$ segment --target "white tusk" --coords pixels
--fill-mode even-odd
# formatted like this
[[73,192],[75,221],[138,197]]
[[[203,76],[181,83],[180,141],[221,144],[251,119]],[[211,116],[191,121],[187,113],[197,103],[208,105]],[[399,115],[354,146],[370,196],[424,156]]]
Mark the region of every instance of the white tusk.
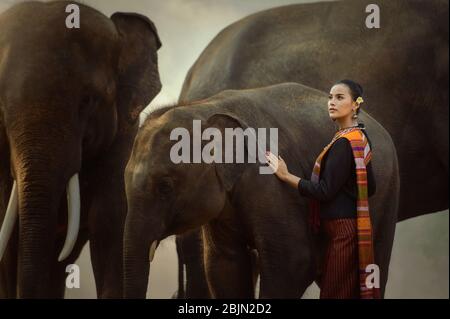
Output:
[[9,201],[6,212],[0,232],[0,261],[1,261],[5,250],[14,228],[18,213],[18,197],[17,184],[14,180]]
[[151,263],[153,259],[155,254],[156,249],[158,245],[158,241],[156,240],[152,242],[149,252],[149,260]]
[[79,230],[80,220],[80,194],[79,181],[78,174],[75,174],[69,181],[67,186],[68,216],[68,224],[66,238],[63,248],[58,258],[59,263],[60,262],[67,258],[71,253],[76,242]]

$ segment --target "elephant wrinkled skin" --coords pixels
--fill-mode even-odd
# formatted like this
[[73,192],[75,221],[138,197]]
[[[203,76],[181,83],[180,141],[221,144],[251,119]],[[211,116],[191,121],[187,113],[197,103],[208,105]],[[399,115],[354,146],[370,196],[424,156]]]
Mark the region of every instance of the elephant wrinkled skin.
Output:
[[[148,18],[134,13],[115,13],[109,18],[89,7],[80,4],[80,29],[66,29],[66,6],[75,2],[58,1],[46,3],[26,2],[14,6],[0,15],[0,220],[12,230],[10,237],[3,231],[0,246],[7,245],[0,262],[0,298],[60,298],[64,296],[65,282],[65,266],[75,261],[85,243],[89,240],[98,297],[122,297],[122,239],[126,208],[123,174],[138,127],[138,114],[154,98],[161,88],[157,64],[157,51],[161,44],[154,25]],[[13,184],[17,186],[17,205],[5,216]],[[71,243],[57,260],[69,228]],[[19,216],[14,226],[15,210]],[[78,214],[79,232],[75,225]],[[69,204],[65,201],[67,190]]]

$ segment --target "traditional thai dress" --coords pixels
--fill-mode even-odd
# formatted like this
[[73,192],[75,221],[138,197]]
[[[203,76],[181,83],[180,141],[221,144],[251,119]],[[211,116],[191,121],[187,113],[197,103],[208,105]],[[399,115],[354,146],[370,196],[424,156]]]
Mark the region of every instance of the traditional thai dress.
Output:
[[298,185],[298,189],[300,194],[311,198],[311,221],[314,231],[319,232],[319,225],[327,237],[327,247],[324,262],[321,269],[320,288],[320,298],[346,299],[351,298],[379,298],[379,288],[368,288],[366,284],[366,278],[370,273],[366,272],[367,265],[374,264],[372,229],[369,212],[368,197],[375,193],[376,185],[372,170],[371,160],[371,147],[363,123],[357,126],[338,131],[330,142],[319,155],[314,166],[311,180],[301,179]]

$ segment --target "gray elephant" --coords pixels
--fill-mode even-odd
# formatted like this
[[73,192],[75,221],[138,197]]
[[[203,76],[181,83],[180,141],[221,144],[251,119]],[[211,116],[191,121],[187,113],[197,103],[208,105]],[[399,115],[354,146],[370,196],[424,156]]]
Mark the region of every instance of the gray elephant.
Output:
[[157,64],[157,50],[161,45],[154,24],[146,17],[132,13],[114,13],[110,19],[92,8],[79,4],[80,28],[66,28],[66,6],[75,2],[58,1],[49,3],[29,2],[19,4],[0,14],[0,219],[2,226],[0,233],[0,297],[13,298],[59,298],[64,297],[66,265],[74,263],[85,243],[89,240],[93,268],[98,296],[121,298],[123,293],[122,240],[126,209],[126,201],[123,175],[137,130],[139,113],[154,98],[161,88]]
[[366,7],[374,1],[368,0],[346,0],[284,6],[256,13],[236,22],[222,30],[205,49],[190,70],[186,77],[180,97],[181,103],[207,98],[226,89],[238,89],[253,88],[286,82],[296,82],[327,92],[335,81],[346,78],[354,79],[365,88],[363,109],[376,119],[392,136],[398,153],[401,182],[399,221],[416,216],[448,209],[449,149],[449,102],[448,95],[449,79],[448,70],[449,2],[444,0],[381,0],[376,2],[380,10],[380,29],[370,29],[366,27]]
[[[366,20],[370,13],[365,11],[371,0],[346,0],[292,5],[267,10],[251,15],[224,28],[205,49],[187,74],[180,97],[181,104],[210,97],[226,89],[255,88],[285,82],[297,82],[327,92],[336,80],[347,78],[357,80],[365,89],[365,102],[362,108],[377,120],[390,134],[395,144],[399,160],[401,186],[398,221],[425,214],[448,209],[449,150],[448,47],[449,28],[448,23],[449,2],[444,0],[381,0],[376,2],[380,16],[380,28],[367,29]],[[186,269],[186,278],[182,277],[179,283],[180,294],[189,297],[208,297],[205,278],[196,274],[203,272],[202,248],[195,244],[201,238],[199,233],[192,232],[177,239],[178,250],[190,257],[179,256],[179,260],[186,262],[178,267]],[[186,280],[186,291],[182,290]]]
[[[223,163],[206,160],[190,163],[195,154],[190,155],[180,162],[172,156],[178,152],[174,149],[179,142],[173,135],[176,130],[182,129],[192,137],[195,130],[193,120],[200,120],[204,135],[208,128],[216,128],[224,136],[227,128],[242,130],[262,128],[278,128],[278,149],[294,175],[309,177],[315,157],[334,135],[334,127],[327,113],[327,94],[299,84],[287,83],[278,85],[248,90],[227,90],[200,102],[161,109],[151,114],[138,133],[125,174],[128,209],[124,238],[124,296],[128,298],[145,298],[148,283],[149,265],[158,242],[170,235],[183,233],[202,226],[207,284],[214,298],[254,298],[250,249],[257,249],[260,274],[260,298],[298,298],[316,278],[316,265],[320,264],[323,247],[318,239],[310,233],[308,225],[308,201],[271,174],[260,174],[261,157],[254,163],[249,162],[248,157],[254,144],[249,136],[245,139],[245,161],[241,163]],[[387,131],[365,112],[361,116],[373,143],[373,169],[380,186],[370,201],[376,255],[375,259],[381,270],[381,288],[384,293],[397,216],[399,185],[398,164],[394,145]],[[206,147],[212,143],[205,137],[201,145],[202,153],[220,157],[241,154],[237,141],[232,153],[222,141],[213,149]],[[197,142],[194,137],[190,144],[193,151]],[[258,132],[258,141],[264,137]]]

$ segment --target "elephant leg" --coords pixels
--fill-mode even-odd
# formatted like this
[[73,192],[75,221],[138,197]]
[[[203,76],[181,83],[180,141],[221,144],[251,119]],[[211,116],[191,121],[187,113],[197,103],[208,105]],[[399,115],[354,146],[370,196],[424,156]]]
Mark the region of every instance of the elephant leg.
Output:
[[[179,298],[196,299],[202,299],[211,298],[206,278],[204,263],[203,252],[202,231],[200,229],[181,235],[177,235],[177,251],[179,259]],[[183,266],[186,270],[185,279],[183,275]],[[185,289],[184,291],[184,280],[186,280]]]
[[309,257],[301,257],[296,249],[280,247],[281,245],[267,243],[263,249],[259,252],[260,256],[260,267],[261,271],[260,278],[260,289],[259,298],[299,298],[303,295],[307,288],[314,280],[310,265],[311,261]]
[[106,165],[93,180],[99,181],[91,193],[91,205],[89,211],[89,234],[91,261],[96,284],[97,297],[101,299],[118,298],[123,298],[123,233],[127,207],[123,181],[123,175],[116,171],[116,173]]
[[[288,228],[281,223],[278,225],[268,225],[260,226],[259,231],[261,235],[257,235],[256,246],[259,256],[260,280],[260,289],[259,298],[300,298],[308,287],[315,279],[314,258],[312,250],[312,243],[304,226],[298,221],[297,227],[293,219],[291,224]],[[276,232],[276,236],[272,235]]]
[[397,210],[395,206],[395,212],[393,207],[388,207],[385,211],[384,217],[380,222],[381,229],[377,233],[377,235],[374,239],[374,245],[375,259],[376,263],[379,267],[380,271],[380,290],[381,298],[384,298],[388,277],[389,267],[395,234],[396,223],[397,217]]
[[398,218],[398,212],[400,193],[400,179],[398,175],[398,168],[397,163],[394,163],[395,170],[391,175],[391,180],[388,184],[391,188],[386,188],[383,193],[379,192],[379,197],[375,197],[371,202],[373,208],[374,216],[381,215],[381,218],[372,218],[374,223],[374,252],[375,262],[378,266],[380,270],[380,292],[381,298],[384,298],[388,277],[389,267],[395,234],[396,225]]
[[123,259],[123,246],[122,242],[123,232],[123,218],[121,210],[110,206],[109,209],[97,209],[91,214],[90,229],[90,233],[89,237],[90,241],[91,260],[96,284],[98,298],[123,298],[123,273],[122,269]]
[[207,282],[213,298],[227,299],[228,298],[238,298],[253,299],[254,297],[252,269],[251,256],[246,244],[228,240],[218,239],[213,232],[208,231],[208,239],[204,238],[205,267]]
[[89,218],[89,236],[92,266],[95,279],[98,298],[123,298],[123,240],[125,221],[127,210],[127,200],[125,190],[124,172],[130,155],[137,128],[137,126],[117,137],[115,142],[110,148],[108,153],[97,162],[91,169],[86,171],[90,199]]
[[183,251],[181,245],[181,240],[180,236],[176,236],[176,248],[178,259],[178,290],[174,293],[173,298],[174,299],[185,299],[186,292],[185,289],[185,277],[184,272],[185,262],[183,258]]

